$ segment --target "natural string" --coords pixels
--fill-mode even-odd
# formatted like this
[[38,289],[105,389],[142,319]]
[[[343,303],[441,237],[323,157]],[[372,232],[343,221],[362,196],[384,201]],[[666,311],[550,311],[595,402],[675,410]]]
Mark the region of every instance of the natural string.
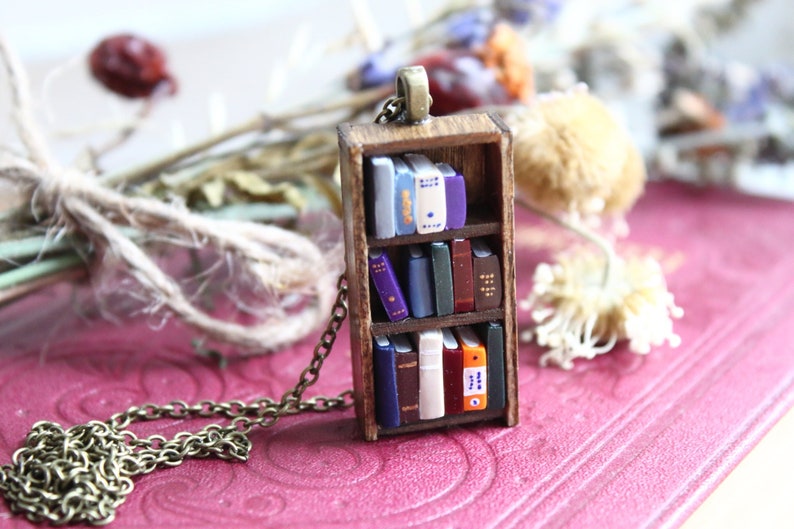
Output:
[[[340,271],[333,264],[339,259],[329,258],[311,241],[297,233],[276,227],[247,222],[209,219],[191,212],[184,205],[164,203],[156,199],[131,197],[99,184],[96,178],[76,170],[61,168],[50,155],[42,135],[33,118],[30,93],[26,74],[18,59],[1,36],[0,53],[6,68],[18,134],[27,152],[27,158],[4,152],[0,154],[0,177],[28,191],[32,208],[43,208],[52,216],[51,229],[63,227],[70,232],[84,235],[100,250],[95,254],[102,255],[103,249],[120,259],[145,295],[152,313],[163,307],[211,339],[241,347],[248,351],[278,349],[303,337],[320,322],[335,293],[333,281]],[[253,325],[243,325],[213,317],[197,307],[174,279],[161,269],[144,250],[121,231],[118,226],[130,226],[149,234],[159,234],[178,246],[210,248],[238,263],[257,284],[252,290],[286,298],[291,294],[310,296],[314,302],[289,312],[277,306],[268,307],[267,317]]]

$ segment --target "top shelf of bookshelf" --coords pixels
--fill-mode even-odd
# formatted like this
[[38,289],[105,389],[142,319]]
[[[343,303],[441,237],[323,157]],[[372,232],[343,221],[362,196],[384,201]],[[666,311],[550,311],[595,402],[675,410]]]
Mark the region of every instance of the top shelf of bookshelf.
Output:
[[458,229],[445,230],[440,232],[421,234],[417,234],[404,235],[383,239],[367,236],[367,245],[371,248],[381,248],[402,245],[417,244],[456,239],[467,239],[497,234],[501,233],[501,226],[499,222],[495,221],[487,221],[479,219],[473,219],[463,227]]

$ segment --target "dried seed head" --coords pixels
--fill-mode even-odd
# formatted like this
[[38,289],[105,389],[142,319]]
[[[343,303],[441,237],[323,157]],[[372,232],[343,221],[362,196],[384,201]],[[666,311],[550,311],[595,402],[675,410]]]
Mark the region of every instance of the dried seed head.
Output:
[[119,34],[104,39],[93,49],[89,57],[89,64],[93,76],[110,91],[128,98],[143,98],[152,96],[156,92],[162,91],[171,95],[176,93],[177,83],[167,69],[165,54],[157,46],[143,38],[130,34]]

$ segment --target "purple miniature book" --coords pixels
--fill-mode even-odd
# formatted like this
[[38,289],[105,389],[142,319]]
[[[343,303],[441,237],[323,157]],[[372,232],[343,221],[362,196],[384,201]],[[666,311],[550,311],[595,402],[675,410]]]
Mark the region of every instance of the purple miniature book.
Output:
[[456,229],[461,228],[465,225],[467,212],[466,205],[466,194],[465,181],[462,175],[447,163],[437,163],[436,166],[440,171],[444,178],[445,184],[446,208],[446,229]]
[[387,254],[380,249],[370,250],[368,262],[370,273],[372,279],[379,297],[386,311],[388,317],[390,321],[396,321],[404,319],[408,316],[408,308],[406,302],[390,260]]

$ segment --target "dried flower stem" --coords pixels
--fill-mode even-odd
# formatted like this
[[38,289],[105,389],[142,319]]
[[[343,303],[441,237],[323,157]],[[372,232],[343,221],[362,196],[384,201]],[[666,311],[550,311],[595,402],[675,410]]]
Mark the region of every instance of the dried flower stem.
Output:
[[259,115],[227,130],[179,150],[126,171],[111,173],[101,176],[98,180],[104,185],[109,186],[126,185],[140,181],[167,168],[180,161],[237,137],[250,133],[258,132],[262,133],[271,131],[283,125],[298,119],[337,111],[345,109],[359,109],[374,103],[387,96],[392,92],[392,87],[379,87],[357,93],[337,101],[308,107],[302,110],[287,113],[277,116]]
[[582,225],[573,223],[564,218],[553,215],[543,210],[538,208],[522,197],[516,196],[515,202],[526,208],[535,214],[547,220],[573,232],[596,245],[603,252],[605,259],[605,265],[603,274],[602,285],[604,288],[611,284],[613,277],[614,264],[617,258],[614,248],[610,242],[594,232]]
[[0,275],[0,306],[18,298],[36,291],[41,288],[65,280],[70,280],[82,277],[87,273],[85,262],[80,256],[73,254],[67,254],[43,261],[31,263],[4,273]]

